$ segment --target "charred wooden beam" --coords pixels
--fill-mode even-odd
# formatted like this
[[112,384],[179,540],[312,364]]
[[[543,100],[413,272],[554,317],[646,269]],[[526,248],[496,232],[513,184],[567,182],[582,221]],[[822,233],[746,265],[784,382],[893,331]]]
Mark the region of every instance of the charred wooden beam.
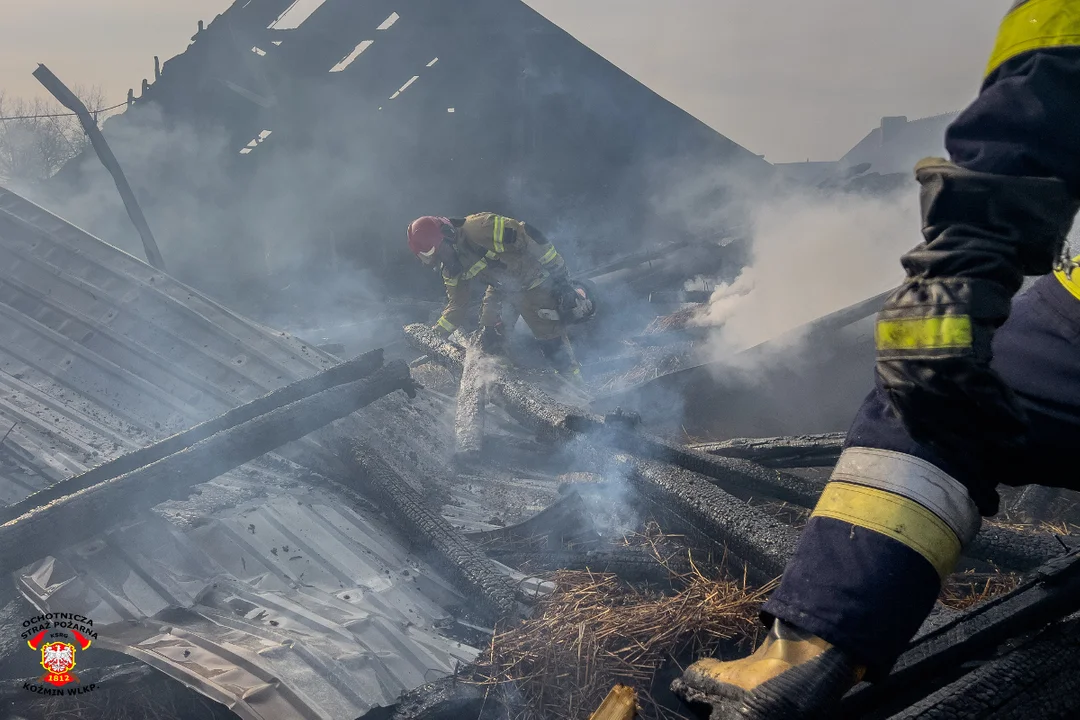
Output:
[[9,506],[0,509],[0,523],[6,522],[60,498],[122,475],[186,449],[215,434],[230,429],[259,416],[332,388],[368,377],[383,365],[382,349],[370,352],[288,385],[175,435],[107,462],[79,475],[61,480]]
[[402,361],[394,361],[365,378],[332,388],[272,410],[224,430],[147,465],[61,497],[0,525],[0,570],[9,573],[27,563],[26,548],[32,548],[37,555],[55,554],[66,547],[89,539],[113,526],[124,515],[149,508],[171,498],[186,496],[195,485],[208,481],[285,444],[296,440],[396,390],[415,394],[407,365]]
[[572,490],[540,512],[526,520],[516,524],[491,530],[465,533],[465,537],[483,547],[486,553],[490,547],[495,546],[507,551],[540,541],[549,548],[561,548],[567,542],[579,543],[595,540],[595,531],[590,528],[584,503],[577,491]]
[[744,566],[752,582],[764,584],[780,576],[794,551],[798,536],[797,531],[727,493],[705,476],[676,467],[616,453],[611,460],[615,468],[619,468],[632,489],[656,510],[668,528],[676,528],[685,534],[719,545],[729,555],[726,564],[730,569]]
[[1005,641],[1037,630],[1080,609],[1080,553],[1070,553],[1045,565],[1029,580],[1012,592],[982,604],[913,643],[897,662],[890,676],[878,683],[858,687],[844,700],[839,718],[887,717],[956,679],[966,670],[965,663],[990,658],[996,647]]
[[455,529],[438,513],[427,507],[420,495],[404,478],[374,451],[361,443],[355,443],[345,459],[358,479],[356,489],[369,496],[412,542],[431,556],[431,560],[453,580],[486,619],[493,621],[515,615],[518,608],[512,583],[495,569],[474,544]]
[[738,438],[719,442],[690,445],[692,449],[709,454],[751,460],[767,467],[817,467],[834,465],[839,458],[846,437],[846,433],[826,433],[821,434],[786,437],[758,438]]
[[[642,432],[624,417],[601,416],[557,402],[540,390],[513,377],[502,368],[492,368],[487,399],[501,406],[515,419],[549,439],[568,441],[581,434],[607,445],[649,458],[671,463],[714,479],[724,488],[741,495],[768,495],[784,501],[812,507],[822,488],[813,482],[741,459],[712,456]],[[435,361],[460,377],[464,361],[464,352],[460,347],[441,340],[429,327],[411,324],[404,329],[408,339],[415,349],[425,352]]]
[[1017,529],[988,524],[984,524],[977,536],[964,550],[964,555],[970,558],[989,561],[1003,568],[1023,572],[1029,571],[1065,553],[1070,550],[1056,536],[1049,533]]
[[[100,161],[112,176],[130,219],[140,235],[149,264],[162,272],[166,271],[164,261],[148,223],[129,183],[119,163],[89,111],[78,97],[43,64],[39,64],[33,75],[59,102],[76,114],[86,133]],[[144,79],[144,91],[147,85]]]
[[824,486],[810,480],[761,465],[748,460],[710,455],[679,444],[646,433],[614,427],[606,433],[606,443],[628,452],[640,454],[652,459],[668,463],[707,477],[726,491],[742,499],[767,495],[776,499],[809,508],[815,505]]
[[1061,489],[1038,485],[1028,485],[1020,493],[1014,508],[1015,512],[1029,522],[1046,521],[1050,516],[1051,507],[1061,493]]

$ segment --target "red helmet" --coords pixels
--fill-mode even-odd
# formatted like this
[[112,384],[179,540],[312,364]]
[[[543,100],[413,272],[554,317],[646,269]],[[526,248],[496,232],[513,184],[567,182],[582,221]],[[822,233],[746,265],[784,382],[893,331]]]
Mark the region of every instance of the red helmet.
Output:
[[430,260],[444,240],[444,233],[447,228],[451,227],[450,222],[447,218],[431,216],[424,216],[413,221],[408,227],[408,245],[411,251],[425,261]]

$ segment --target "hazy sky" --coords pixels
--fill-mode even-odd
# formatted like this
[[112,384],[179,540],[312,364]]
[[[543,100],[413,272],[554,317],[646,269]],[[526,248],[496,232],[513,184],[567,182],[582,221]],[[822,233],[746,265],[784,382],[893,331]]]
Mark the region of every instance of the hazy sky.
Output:
[[[1001,17],[1011,0],[529,0],[529,4],[642,82],[734,140],[775,162],[811,159],[836,160],[887,115],[925,116],[960,109],[975,93]],[[153,76],[153,55],[165,60],[186,48],[200,18],[208,22],[231,3],[223,0],[0,0],[0,88],[15,96],[42,93],[31,73],[38,62],[45,62],[65,83],[102,86],[110,103],[123,101],[128,89]]]

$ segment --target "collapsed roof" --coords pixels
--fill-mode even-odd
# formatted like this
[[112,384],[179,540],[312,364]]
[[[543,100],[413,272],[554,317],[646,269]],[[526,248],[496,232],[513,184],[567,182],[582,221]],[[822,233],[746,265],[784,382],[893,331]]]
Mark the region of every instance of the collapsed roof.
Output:
[[[290,10],[291,0],[240,0],[198,32],[185,52],[165,62],[128,111],[105,122],[105,131],[135,187],[171,269],[179,276],[224,298],[258,272],[294,277],[308,263],[325,271],[344,260],[371,271],[365,282],[374,285],[388,272],[404,284],[421,276],[398,240],[410,219],[423,214],[458,215],[484,208],[529,220],[546,231],[576,267],[589,267],[638,249],[699,235],[712,242],[726,230],[714,217],[721,202],[770,178],[773,166],[666,101],[517,0],[472,0],[450,4],[428,0],[299,2]],[[75,160],[57,176],[52,201],[69,217],[137,254],[138,244],[92,155]],[[204,265],[205,253],[214,253],[214,268]],[[694,214],[708,214],[708,222],[695,223]]]
[[[309,472],[267,455],[150,511],[133,500],[110,504],[104,533],[43,556],[30,546],[15,550],[23,561],[14,569],[19,589],[41,612],[81,609],[101,627],[101,646],[123,651],[199,689],[245,718],[357,717],[473,657],[476,651],[434,629],[459,596],[439,574],[410,554],[398,534],[373,512],[344,504],[333,493],[302,481]],[[262,327],[15,195],[0,188],[0,314],[4,327],[0,364],[2,433],[0,483],[6,522],[25,511],[24,498],[335,364],[337,360],[285,334]],[[415,425],[437,420],[390,396],[344,432],[417,432]],[[34,676],[32,653],[5,656],[6,670]],[[416,444],[417,460],[423,467],[440,464],[437,442]]]
[[[455,439],[451,399],[429,388],[412,403],[390,394],[300,441],[279,445],[226,473],[157,474],[158,488],[103,506],[108,511],[39,545],[7,543],[20,595],[42,612],[80,604],[100,622],[103,646],[138,658],[248,718],[355,718],[474,659],[477,644],[459,638],[461,609],[511,608],[522,576],[490,560],[516,554],[492,541],[482,556],[461,532],[494,541],[553,528],[575,513],[559,472],[584,466],[592,472],[584,488],[626,483],[633,501],[761,584],[778,574],[794,546],[795,529],[761,509],[767,501],[811,507],[840,439],[809,442],[738,442],[693,448],[641,431],[632,415],[590,413],[550,400],[536,376],[497,374],[489,407],[474,408],[473,421],[487,419],[471,463],[448,469]],[[110,128],[125,167],[139,182],[151,221],[157,211],[163,249],[179,272],[243,300],[253,257],[264,275],[295,272],[318,257],[325,267],[348,257],[376,273],[411,277],[387,243],[413,215],[484,207],[528,218],[542,217],[578,261],[657,290],[685,281],[687,269],[637,268],[655,238],[678,242],[738,222],[721,214],[693,227],[692,212],[771,174],[767,164],[656,96],[518,2],[297,3],[247,0],[219,15]],[[7,538],[31,536],[24,521],[105,493],[155,462],[90,485],[87,472],[163,446],[343,364],[296,338],[257,324],[7,191],[0,191],[0,309],[10,341],[0,342],[5,397],[0,413],[12,423],[1,443]],[[1052,536],[990,526],[969,550],[969,561],[1027,570],[1067,549]],[[779,414],[751,387],[741,403],[719,403],[706,382],[691,390],[714,436],[771,432]],[[812,361],[840,391],[836,418],[860,385],[832,360],[864,347],[866,309],[829,326],[843,340]],[[92,162],[69,165],[56,188],[89,224],[121,229],[86,207],[96,168]],[[439,343],[414,326],[409,341],[455,376],[465,373],[462,349]],[[926,627],[934,645],[981,632],[981,620],[943,614]],[[546,561],[595,567],[599,556],[569,552],[557,539]],[[1052,606],[1037,578],[1010,601]],[[441,538],[450,552],[416,554],[420,536]],[[915,657],[905,677],[925,677],[941,667]],[[6,669],[31,677],[30,658],[8,655]],[[809,404],[793,424],[820,424],[822,407]],[[393,481],[416,518],[385,501]],[[218,433],[187,445],[160,463],[222,436]],[[553,504],[526,528],[504,528]],[[5,607],[4,619],[22,618],[17,597]],[[626,558],[608,553],[602,562],[615,568]],[[481,642],[491,631],[471,624]],[[348,441],[365,440],[367,456]],[[299,236],[310,252],[294,253]]]

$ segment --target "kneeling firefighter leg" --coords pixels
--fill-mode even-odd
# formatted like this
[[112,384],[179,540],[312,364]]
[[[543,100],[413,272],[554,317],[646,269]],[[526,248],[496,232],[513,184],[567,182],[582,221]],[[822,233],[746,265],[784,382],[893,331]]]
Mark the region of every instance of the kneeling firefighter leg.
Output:
[[708,658],[692,664],[672,688],[689,701],[713,704],[713,718],[789,719],[828,718],[830,709],[864,674],[871,678],[885,674],[933,607],[942,581],[954,568],[964,544],[976,535],[982,518],[963,485],[927,461],[900,452],[864,447],[846,448],[804,531],[780,585],[763,609],[763,617],[774,622],[767,642],[751,657],[727,663]]

